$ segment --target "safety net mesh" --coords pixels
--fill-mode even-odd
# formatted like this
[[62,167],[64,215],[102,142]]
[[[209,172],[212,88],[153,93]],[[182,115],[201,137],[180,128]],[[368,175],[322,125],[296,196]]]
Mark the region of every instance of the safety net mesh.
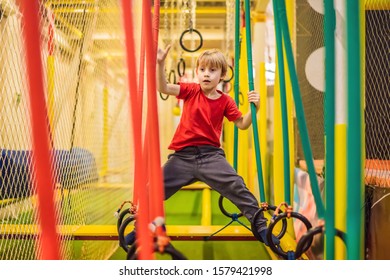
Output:
[[[117,241],[75,241],[71,232],[84,225],[108,225],[117,223],[113,215],[122,202],[132,198],[132,162],[126,66],[120,4],[118,0],[84,1],[53,0],[49,1],[40,1],[41,57],[44,70],[44,82],[53,159],[53,168],[56,179],[55,193],[56,215],[60,230],[61,254],[64,259],[107,259],[117,247]],[[35,259],[40,252],[40,245],[35,243],[38,232],[36,184],[32,166],[32,147],[29,100],[27,85],[26,60],[22,33],[23,27],[22,14],[15,0],[0,0],[0,150],[0,259]]]

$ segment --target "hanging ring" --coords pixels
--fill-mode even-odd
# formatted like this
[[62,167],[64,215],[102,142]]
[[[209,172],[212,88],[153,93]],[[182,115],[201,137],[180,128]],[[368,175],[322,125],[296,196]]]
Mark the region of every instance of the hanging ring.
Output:
[[169,98],[169,95],[165,95],[164,97],[163,93],[159,92],[160,98],[165,101],[166,100]]
[[[176,84],[176,78],[175,71],[172,69],[169,74],[168,79],[169,83],[174,84]],[[172,82],[172,78],[173,76],[173,80]]]
[[244,215],[242,213],[236,214],[232,214],[228,212],[227,211],[224,207],[223,205],[223,201],[224,197],[221,195],[219,198],[219,202],[218,204],[221,211],[224,215],[231,218],[235,217],[239,218],[240,217]]
[[224,80],[223,81],[227,83],[228,82],[229,82],[233,79],[234,75],[234,70],[232,66],[230,65],[228,65],[228,67],[231,71],[231,76],[228,78]]
[[[287,260],[288,259],[290,254],[293,253],[295,259],[295,252],[290,252],[292,251],[287,252],[283,251],[278,245],[278,247],[273,243],[272,236],[272,232],[276,224],[280,221],[285,221],[286,219],[293,218],[300,220],[306,227],[307,231],[309,231],[312,227],[311,223],[310,222],[306,217],[301,214],[296,212],[293,212],[289,213],[285,212],[278,215],[277,216],[273,221],[271,221],[268,227],[267,238],[267,240],[269,244],[270,249],[276,254],[282,257]],[[305,243],[305,247],[303,251],[306,251],[311,244],[312,242],[312,236],[311,234],[307,243]]]
[[185,60],[182,58],[181,57],[179,63],[178,61],[177,69],[179,77],[183,77],[185,75],[185,71],[186,67]]
[[239,95],[239,105],[242,105],[240,106],[244,105],[244,97],[242,92],[240,90]]
[[[180,39],[179,41],[181,46],[185,51],[190,52],[195,52],[199,50],[202,47],[203,43],[203,38],[201,34],[198,30],[190,28],[184,31],[183,32],[180,37]],[[200,43],[199,41],[199,45],[195,48],[193,49],[189,49],[184,46],[183,39],[185,34],[188,33],[192,33],[192,32],[196,33],[199,37]]]

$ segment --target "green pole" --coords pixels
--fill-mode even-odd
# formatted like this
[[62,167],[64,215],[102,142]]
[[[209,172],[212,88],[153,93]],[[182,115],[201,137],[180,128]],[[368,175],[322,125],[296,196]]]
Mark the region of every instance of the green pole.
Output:
[[[289,205],[291,205],[290,176],[290,158],[288,129],[287,106],[286,97],[286,93],[285,70],[284,65],[283,44],[283,40],[280,27],[279,21],[276,17],[274,21],[277,52],[278,66],[279,72],[278,70],[280,89],[281,108],[282,118],[282,131],[283,139],[284,177],[284,182],[285,202]],[[273,7],[276,12],[278,4],[277,1],[273,1]]]
[[335,13],[333,0],[324,0],[325,15],[324,16],[324,28],[325,50],[325,106],[324,110],[325,114],[325,202],[326,206],[325,221],[326,228],[325,235],[325,258],[329,260],[334,259],[335,254],[334,250],[335,246],[335,191],[334,187],[335,179],[334,165],[335,157],[335,145],[334,147],[335,135],[334,129],[335,121],[335,39],[334,35],[335,27]]
[[347,218],[347,259],[361,259],[362,253],[361,239],[362,225],[363,193],[363,182],[362,178],[363,174],[362,167],[362,128],[361,124],[362,116],[361,74],[360,55],[360,9],[359,11],[360,1],[356,0],[346,0],[346,5],[347,63],[347,99],[348,103],[347,114],[348,121],[347,122]]
[[[257,170],[259,189],[260,196],[261,202],[265,202],[265,193],[263,177],[262,170],[262,166],[260,154],[260,148],[258,130],[256,115],[257,113],[256,107],[254,103],[250,103],[251,111],[252,123],[254,140],[256,161],[257,165]],[[245,0],[245,13],[246,35],[247,58],[248,62],[248,75],[249,91],[254,91],[253,74],[252,48],[251,45],[251,32],[250,9],[250,0]]]
[[278,11],[273,11],[278,13],[282,32],[286,55],[287,63],[289,70],[293,92],[293,96],[296,109],[296,116],[300,133],[303,149],[308,169],[313,196],[315,201],[319,218],[323,220],[325,209],[321,197],[317,177],[315,171],[313,157],[308,134],[301,95],[295,65],[288,27],[285,4],[284,0],[272,0],[275,1],[280,1]]
[[[234,58],[235,56],[234,63],[234,73],[235,77],[234,82],[234,90],[235,102],[239,107],[239,71],[240,49],[240,0],[236,0],[235,5],[235,51]],[[234,126],[234,141],[233,162],[233,166],[236,171],[237,171],[238,163],[238,130],[237,126]]]

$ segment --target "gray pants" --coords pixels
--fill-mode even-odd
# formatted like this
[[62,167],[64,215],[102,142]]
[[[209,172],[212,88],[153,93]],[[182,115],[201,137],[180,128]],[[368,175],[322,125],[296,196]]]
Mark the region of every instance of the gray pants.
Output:
[[226,160],[224,151],[219,148],[211,146],[201,146],[197,147],[187,147],[168,156],[168,161],[164,164],[163,168],[165,192],[165,200],[170,197],[184,186],[189,185],[200,180],[219,193],[224,197],[230,200],[243,214],[251,223],[255,222],[256,228],[258,232],[267,228],[266,224],[267,220],[261,213],[256,221],[252,221],[253,216],[259,209],[258,202],[254,195],[247,188],[242,178]]

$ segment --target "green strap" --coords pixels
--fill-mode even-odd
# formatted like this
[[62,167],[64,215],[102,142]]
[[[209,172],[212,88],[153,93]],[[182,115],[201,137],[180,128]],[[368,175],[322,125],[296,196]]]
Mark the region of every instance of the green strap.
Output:
[[[287,109],[286,94],[285,71],[284,65],[283,44],[283,40],[280,27],[279,21],[275,19],[274,23],[275,29],[275,35],[276,39],[278,64],[279,71],[278,72],[279,76],[280,92],[281,105],[282,121],[283,149],[284,163],[284,182],[285,202],[289,205],[291,205],[290,176],[290,158],[289,143],[288,126]],[[273,1],[274,10],[277,10],[277,5],[276,1]]]
[[360,37],[360,21],[359,17],[360,13],[359,6],[361,1],[353,0],[346,0],[346,7],[347,61],[347,97],[348,111],[347,115],[348,119],[347,124],[347,216],[349,217],[347,220],[347,259],[362,259],[362,223],[363,193],[362,189],[363,185],[362,156],[362,97],[361,92]]
[[[235,56],[234,65],[234,77],[235,75],[234,84],[234,90],[235,102],[238,108],[239,106],[239,71],[240,49],[240,0],[236,0],[235,21],[235,51],[234,58]],[[238,170],[238,134],[238,130],[237,126],[234,126],[234,141],[233,162],[233,166],[236,171]]]
[[325,210],[321,197],[317,177],[315,171],[314,162],[307,129],[299,85],[296,71],[288,25],[285,4],[284,0],[273,0],[277,6],[276,10],[274,11],[275,15],[275,19],[280,21],[280,23],[286,55],[287,63],[289,70],[293,92],[294,101],[296,110],[296,116],[300,133],[304,153],[308,169],[311,186],[318,213],[318,218],[323,219]]
[[335,151],[335,133],[334,129],[335,123],[335,45],[335,13],[333,0],[324,0],[324,8],[325,8],[324,23],[325,55],[325,102],[324,106],[325,122],[325,200],[326,204],[325,223],[326,227],[325,238],[325,258],[329,260],[333,260],[335,256],[335,222],[335,177],[334,173]]
[[[260,154],[260,149],[258,131],[257,123],[256,114],[257,113],[255,103],[250,103],[251,111],[252,123],[254,140],[257,169],[259,189],[261,202],[265,202],[265,194],[263,178],[262,170],[262,166]],[[245,0],[245,13],[246,35],[247,58],[248,64],[248,71],[249,91],[254,91],[253,74],[252,49],[251,44],[251,33],[250,10],[250,0]]]

